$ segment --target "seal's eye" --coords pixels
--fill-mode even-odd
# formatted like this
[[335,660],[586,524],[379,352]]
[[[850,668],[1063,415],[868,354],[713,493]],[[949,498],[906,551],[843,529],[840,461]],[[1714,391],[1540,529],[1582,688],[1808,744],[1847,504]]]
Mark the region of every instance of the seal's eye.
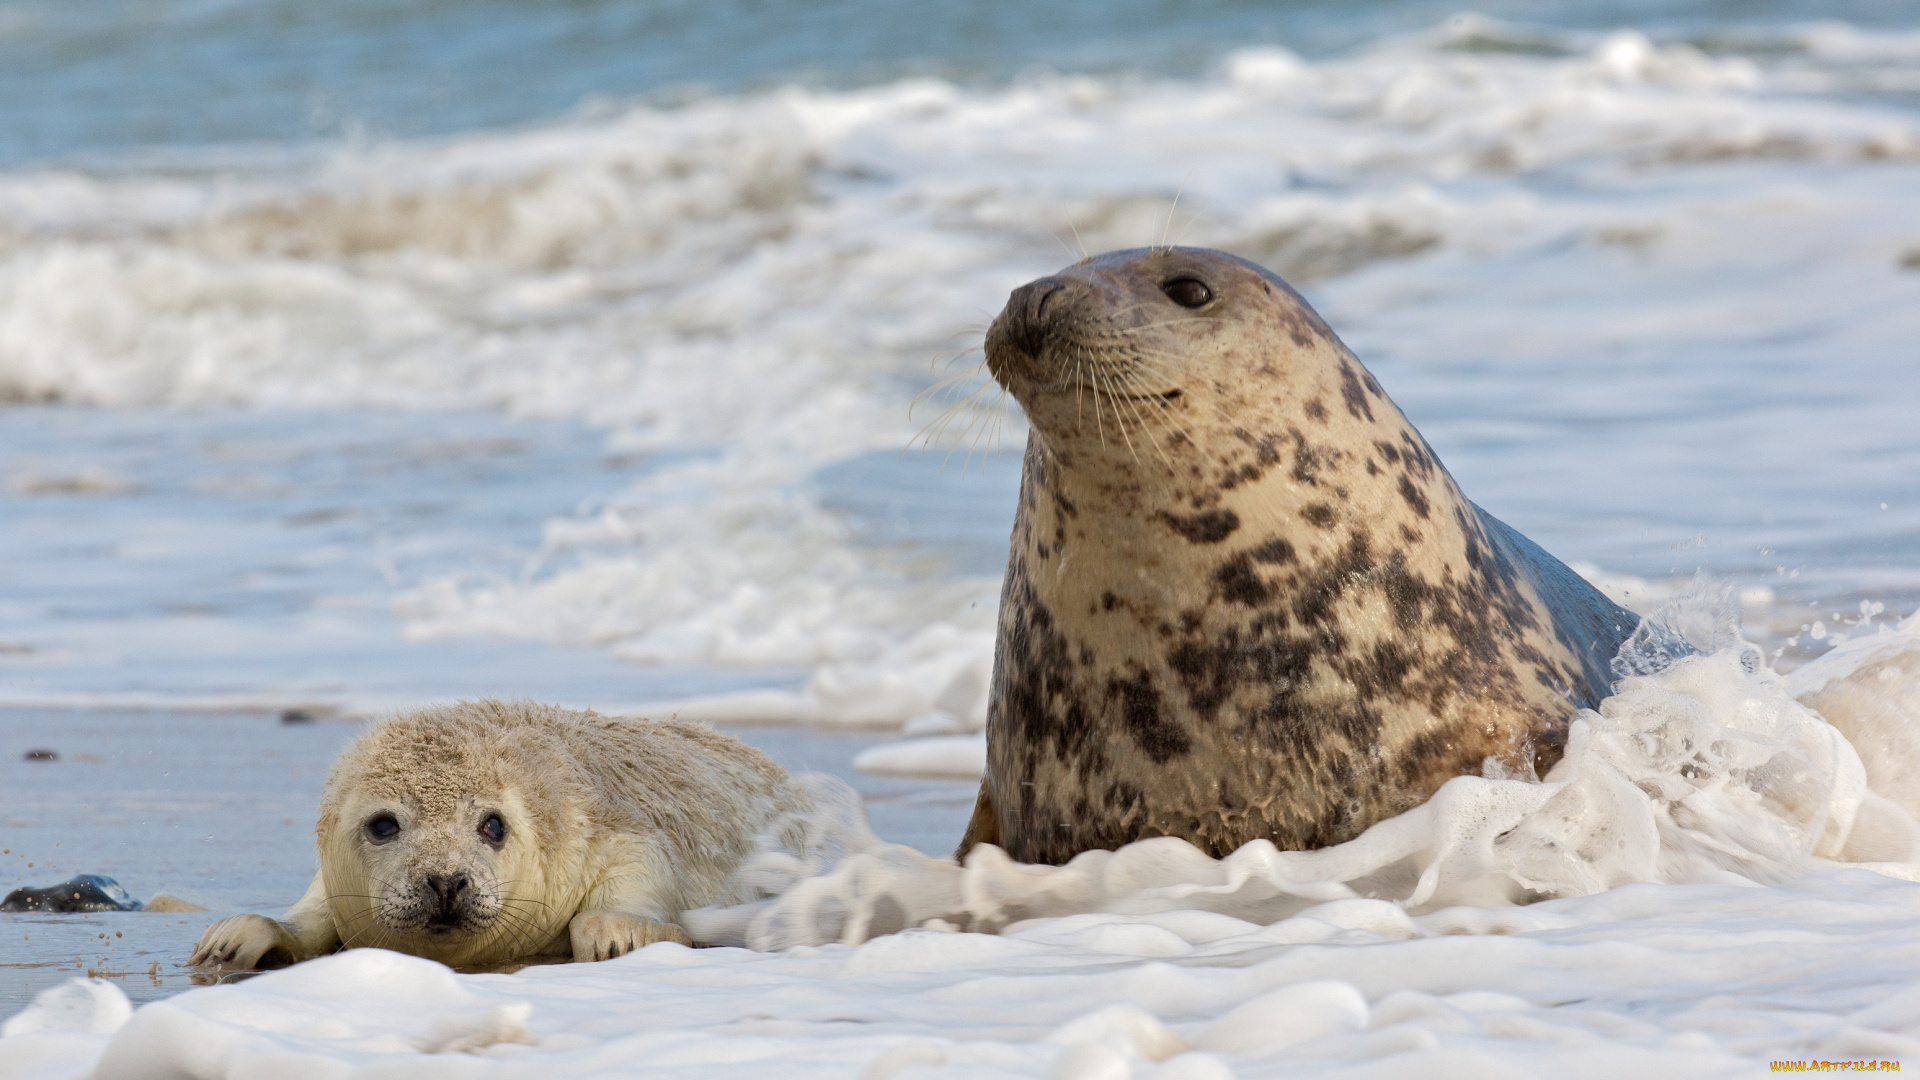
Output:
[[507,832],[506,826],[502,818],[497,814],[490,814],[479,826],[479,833],[490,842],[494,844],[503,843]]
[[375,842],[384,842],[391,839],[401,831],[397,821],[391,814],[380,814],[368,820],[364,825],[364,829],[368,836]]
[[1166,282],[1162,287],[1164,293],[1177,304],[1189,308],[1198,308],[1213,300],[1213,293],[1207,285],[1196,278],[1182,277]]

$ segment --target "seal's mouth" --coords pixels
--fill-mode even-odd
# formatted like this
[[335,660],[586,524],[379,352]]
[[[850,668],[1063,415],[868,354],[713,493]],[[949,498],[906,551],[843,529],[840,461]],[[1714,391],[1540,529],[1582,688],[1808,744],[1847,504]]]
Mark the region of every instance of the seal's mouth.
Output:
[[423,934],[435,940],[478,935],[490,930],[498,918],[497,904],[491,890],[480,887],[468,873],[460,872],[449,874],[424,874],[408,888],[388,896],[381,906],[381,920],[390,932],[402,934]]

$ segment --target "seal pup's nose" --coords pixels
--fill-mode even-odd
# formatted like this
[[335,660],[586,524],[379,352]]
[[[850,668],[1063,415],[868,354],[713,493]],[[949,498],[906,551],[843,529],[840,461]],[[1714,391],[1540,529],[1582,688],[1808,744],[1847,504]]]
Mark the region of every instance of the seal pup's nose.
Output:
[[1004,316],[1008,321],[1007,332],[1012,342],[1030,357],[1038,357],[1050,329],[1046,314],[1048,301],[1068,285],[1060,278],[1048,276],[1040,278],[1016,289],[1010,295]]
[[429,920],[431,925],[452,925],[459,921],[457,907],[463,894],[471,888],[471,881],[468,874],[463,872],[450,875],[429,874],[424,878],[427,889],[435,898],[435,909]]

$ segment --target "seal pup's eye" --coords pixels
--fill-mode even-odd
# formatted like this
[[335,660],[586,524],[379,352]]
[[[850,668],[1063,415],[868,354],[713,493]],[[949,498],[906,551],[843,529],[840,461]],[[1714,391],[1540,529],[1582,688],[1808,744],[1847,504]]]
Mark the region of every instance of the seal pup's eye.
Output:
[[491,814],[483,820],[478,830],[482,836],[490,842],[497,845],[504,842],[507,830],[503,819],[497,814]]
[[376,843],[388,841],[401,831],[397,821],[391,814],[380,814],[368,820],[364,826],[364,832]]
[[1196,278],[1182,277],[1166,282],[1162,287],[1164,293],[1175,303],[1188,308],[1198,308],[1213,300],[1213,293],[1207,285]]

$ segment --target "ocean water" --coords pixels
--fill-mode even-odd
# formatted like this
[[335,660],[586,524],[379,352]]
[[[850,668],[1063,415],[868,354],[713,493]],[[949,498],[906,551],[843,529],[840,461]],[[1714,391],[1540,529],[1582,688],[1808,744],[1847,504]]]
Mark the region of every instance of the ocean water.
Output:
[[[964,776],[974,756],[1023,424],[974,371],[980,335],[1012,287],[1093,251],[1168,241],[1222,247],[1269,265],[1301,288],[1420,428],[1470,496],[1639,610],[1653,612],[1702,571],[1730,587],[1760,663],[1790,674],[1867,643],[1920,602],[1920,16],[1899,3],[1346,4],[578,4],[8,0],[0,13],[0,703],[23,709],[298,710],[358,718],[413,701],[489,693],[713,718],[940,736],[870,765]],[[1843,991],[1802,994],[1801,1042],[1763,1040],[1752,1017],[1700,1024],[1679,1000],[1642,1015],[1616,972],[1581,989],[1618,998],[1563,1031],[1551,1011],[1580,987],[1518,977],[1553,954],[1489,964],[1484,984],[1407,983],[1440,1050],[1512,1063],[1504,1038],[1619,1039],[1710,1072],[1774,1050],[1902,1051],[1910,1024],[1893,1004],[1911,977],[1879,934],[1913,926],[1908,888],[1853,869],[1823,885],[1777,885],[1830,863],[1904,863],[1817,845],[1806,818],[1757,786],[1806,849],[1720,870],[1761,884],[1741,918],[1774,935],[1815,914],[1841,943],[1800,960],[1816,981],[1851,947],[1890,957]],[[860,1050],[894,1073],[950,1060],[979,1074],[1108,1075],[1222,1075],[1201,1030],[1267,992],[1251,983],[1230,995],[1127,1000],[1197,1050],[1186,1066],[1131,1012],[1067,1034],[1064,1014],[997,1028],[974,1061],[926,1017]],[[1111,930],[1139,913],[1089,899],[1086,935],[994,959],[935,944],[919,992],[944,1001],[998,963],[1047,981],[1076,964],[1151,967],[1212,930]],[[1728,881],[1653,861],[1591,879],[1652,890],[1654,921],[1727,902]],[[1622,899],[1555,891],[1580,949],[1651,948]],[[1391,986],[1355,977],[1366,1014],[1325,991],[1327,1061],[1361,1062]],[[1776,1002],[1789,991],[1731,960],[1699,993]],[[1365,947],[1437,936],[1347,914],[1319,920]],[[1886,727],[1849,729],[1869,779],[1906,744]],[[705,952],[663,980],[748,978]],[[606,1001],[644,1000],[658,973],[639,959]],[[1496,991],[1536,1012],[1485,1019]],[[1766,697],[1731,674],[1715,701]],[[794,1009],[768,1025],[820,1021],[797,988]],[[1098,960],[1105,939],[1156,940]],[[105,1029],[70,1044],[98,1054]]]
[[[1635,604],[1704,568],[1745,590],[1751,628],[1785,666],[1820,651],[1873,610],[1903,614],[1919,599],[1918,381],[1906,377],[1920,323],[1920,227],[1910,212],[1920,165],[1920,39],[1895,7],[1723,10],[1712,5],[1560,6],[1524,22],[1403,5],[1200,8],[1180,16],[1141,6],[1028,27],[1010,8],[975,8],[936,25],[859,6],[802,9],[212,4],[69,7],[18,2],[5,10],[0,195],[0,442],[18,521],[66,538],[64,572],[113,583],[119,611],[39,600],[46,547],[15,555],[2,696],[15,702],[244,698],[344,709],[456,692],[476,667],[500,690],[551,695],[550,684],[480,657],[502,640],[579,653],[572,701],[655,702],[733,694],[691,710],[730,719],[893,725],[938,712],[977,724],[1022,422],[973,375],[980,333],[1010,288],[1090,250],[1170,240],[1223,247],[1267,263],[1302,286],[1421,428],[1472,497]],[[217,562],[244,576],[315,535],[292,510],[276,533],[243,498],[181,504],[115,462],[141,438],[189,485],[187,447],[257,424],[309,443],[364,425],[427,432],[455,417],[481,445],[536,427],[567,446],[537,485],[523,472],[415,475],[439,496],[508,508],[444,530],[402,507],[406,483],[322,492],[299,452],[249,463],[257,483],[381,527],[384,542],[433,548],[434,558],[379,561],[362,534],[337,550],[380,580],[312,574],[224,625],[240,639],[184,666],[144,642],[184,640],[154,610],[181,601],[165,565],[114,536],[182,516],[226,536]],[[332,639],[339,661],[304,682],[252,657],[254,628],[348,605],[373,613]],[[357,100],[350,133],[296,118],[290,100]],[[950,375],[960,388],[914,399]]]

